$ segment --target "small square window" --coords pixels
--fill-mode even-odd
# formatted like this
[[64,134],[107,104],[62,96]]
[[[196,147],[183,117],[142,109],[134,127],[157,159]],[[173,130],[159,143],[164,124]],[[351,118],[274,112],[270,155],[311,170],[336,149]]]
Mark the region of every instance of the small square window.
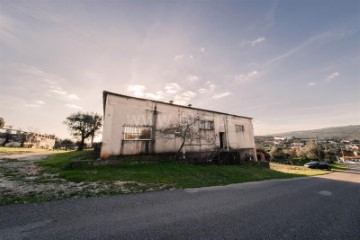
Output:
[[237,132],[244,132],[245,128],[244,130],[244,125],[235,125],[236,131]]
[[214,128],[214,121],[204,120],[202,120],[201,119],[199,128],[205,130],[213,130]]

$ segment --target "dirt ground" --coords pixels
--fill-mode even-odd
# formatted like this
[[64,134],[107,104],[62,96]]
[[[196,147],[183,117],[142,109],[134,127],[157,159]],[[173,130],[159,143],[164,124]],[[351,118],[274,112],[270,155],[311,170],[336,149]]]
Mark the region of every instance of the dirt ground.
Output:
[[130,182],[98,183],[87,183],[83,182],[77,183],[68,181],[55,174],[49,174],[44,172],[36,162],[54,153],[46,153],[20,153],[4,155],[0,155],[0,204],[21,203],[69,198],[73,198],[114,194],[119,194],[133,192],[137,192],[137,190],[130,187],[137,184]]

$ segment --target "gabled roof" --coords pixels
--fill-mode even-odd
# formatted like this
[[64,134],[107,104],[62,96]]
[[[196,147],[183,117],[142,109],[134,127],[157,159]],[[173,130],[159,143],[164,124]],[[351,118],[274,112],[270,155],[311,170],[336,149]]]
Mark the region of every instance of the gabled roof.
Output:
[[231,114],[221,112],[210,110],[198,108],[191,107],[175,104],[170,103],[166,102],[149,99],[142,98],[125,95],[111,92],[107,91],[103,91],[103,109],[105,113],[106,99],[107,95],[111,95],[125,98],[130,99],[135,99],[145,101],[149,101],[157,103],[166,104],[166,105],[175,106],[183,108],[190,108],[196,110],[203,111],[220,114],[237,117],[249,119],[253,119],[250,117],[242,116]]

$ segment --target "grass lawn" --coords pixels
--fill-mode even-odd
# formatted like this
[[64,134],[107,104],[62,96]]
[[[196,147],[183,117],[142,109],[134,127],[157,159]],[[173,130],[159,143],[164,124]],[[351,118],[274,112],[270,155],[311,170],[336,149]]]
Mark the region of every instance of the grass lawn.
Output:
[[334,163],[329,165],[333,166],[332,167],[332,171],[342,171],[348,169],[348,167],[346,165],[337,163]]
[[293,177],[310,176],[328,173],[328,171],[308,169],[304,167],[284,165],[282,164],[271,164],[271,170],[253,166],[235,165],[204,165],[180,164],[176,162],[170,161],[151,163],[147,163],[127,162],[122,165],[112,166],[104,166],[84,167],[72,169],[63,169],[71,160],[78,158],[91,158],[92,151],[86,152],[74,152],[58,154],[49,157],[39,163],[43,167],[45,171],[52,173],[58,173],[67,180],[75,182],[101,182],[130,181],[145,184],[167,184],[177,188],[188,188],[212,186],[270,179],[293,178]]

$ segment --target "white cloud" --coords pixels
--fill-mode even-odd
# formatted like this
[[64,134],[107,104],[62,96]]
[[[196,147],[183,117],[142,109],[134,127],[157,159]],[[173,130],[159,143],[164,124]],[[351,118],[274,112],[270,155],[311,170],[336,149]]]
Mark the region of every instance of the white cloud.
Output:
[[315,83],[313,82],[311,82],[307,84],[310,88],[311,87],[315,85]]
[[250,71],[252,72],[238,74],[238,75],[234,77],[234,79],[240,82],[247,82],[255,79],[259,76],[259,72],[255,70],[254,71]]
[[37,100],[33,102],[36,104],[41,105],[45,104],[45,102],[40,100]]
[[189,91],[184,91],[186,92],[182,93],[182,97],[183,96],[186,98],[190,98],[190,99],[196,96],[197,94],[195,92]]
[[225,93],[217,94],[212,96],[213,99],[219,99],[230,95],[232,93],[228,92],[223,92]]
[[187,77],[187,81],[188,80],[192,82],[199,80],[199,77],[195,75],[190,75]]
[[189,55],[189,58],[192,59],[195,57],[193,55]]
[[162,100],[164,98],[164,94],[160,91],[160,92],[155,93],[157,94],[151,93],[145,93],[145,97],[150,99],[157,100]]
[[181,94],[177,95],[174,96],[174,101],[176,104],[185,105],[190,104],[190,102],[197,94],[194,92],[190,91],[186,91]]
[[69,100],[79,100],[80,99],[77,95],[73,94],[68,94],[67,97]]
[[327,80],[328,82],[340,76],[340,73],[339,72],[335,72],[331,74],[326,78],[326,82]]
[[40,100],[36,100],[32,101],[32,103],[29,103],[25,104],[25,106],[35,108],[39,108],[40,106],[45,104],[45,102]]
[[74,94],[69,94],[68,92],[64,90],[60,87],[50,86],[51,89],[49,90],[48,91],[52,93],[56,94],[63,97],[64,100],[69,101],[76,100],[76,101],[81,99],[76,95]]
[[175,61],[182,59],[184,56],[185,55],[176,55],[174,58]]
[[216,86],[215,84],[210,81],[207,81],[206,84],[208,86],[208,90],[211,92],[213,92],[215,90]]
[[129,85],[127,89],[127,91],[132,92],[130,93],[137,97],[142,97],[146,94],[144,92],[146,89],[146,87],[142,85]]
[[251,46],[253,46],[253,47],[265,41],[266,40],[265,37],[260,37],[255,40],[251,41]]
[[74,109],[82,109],[83,107],[73,104],[65,104],[66,107]]
[[266,41],[265,37],[258,37],[257,39],[248,41],[243,41],[241,44],[242,47],[250,47],[248,46],[255,47],[257,45]]
[[68,93],[66,91],[57,89],[50,89],[49,92],[50,92],[61,95],[65,95]]
[[216,86],[213,82],[209,81],[208,81],[205,83],[205,87],[198,89],[198,91],[200,94],[209,93],[215,92],[214,91],[216,88]]
[[198,89],[198,92],[201,93],[201,94],[206,92],[207,90],[203,88]]
[[40,107],[40,105],[31,103],[29,104],[25,104],[25,106],[29,107],[36,108]]
[[178,93],[181,89],[181,87],[176,83],[171,83],[167,84],[164,88],[165,92],[170,94],[174,94]]
[[205,48],[203,47],[202,47],[198,50],[201,52],[205,52]]

